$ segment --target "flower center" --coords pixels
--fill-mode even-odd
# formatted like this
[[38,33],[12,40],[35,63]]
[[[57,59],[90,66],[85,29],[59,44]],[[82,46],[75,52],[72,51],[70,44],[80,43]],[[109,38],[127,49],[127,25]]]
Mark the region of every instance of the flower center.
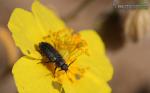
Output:
[[[73,82],[80,79],[83,75],[84,74],[86,69],[84,68],[80,68],[76,63],[77,58],[81,55],[87,53],[87,44],[81,37],[78,33],[73,32],[73,30],[68,28],[66,28],[57,32],[50,32],[49,36],[43,37],[45,43],[46,42],[53,46],[59,53],[64,60],[65,66],[64,64],[59,66],[58,64],[54,63],[50,64],[46,64],[47,68],[51,71],[53,76],[54,76],[57,81],[62,82],[67,79],[68,80],[72,82]],[[66,69],[67,67],[67,70],[63,70],[63,68]],[[45,59],[44,61],[46,61]]]

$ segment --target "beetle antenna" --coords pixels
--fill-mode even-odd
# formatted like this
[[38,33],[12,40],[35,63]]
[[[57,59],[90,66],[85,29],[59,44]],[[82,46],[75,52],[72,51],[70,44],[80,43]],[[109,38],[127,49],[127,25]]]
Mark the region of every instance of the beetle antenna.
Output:
[[76,61],[76,59],[72,60],[74,61],[71,61],[69,65],[68,66],[68,67]]

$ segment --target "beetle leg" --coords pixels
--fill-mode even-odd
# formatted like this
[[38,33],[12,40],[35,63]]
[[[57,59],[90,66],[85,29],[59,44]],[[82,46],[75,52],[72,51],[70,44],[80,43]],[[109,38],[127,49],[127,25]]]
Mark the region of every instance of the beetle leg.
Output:
[[54,77],[55,79],[55,74],[57,67],[57,65],[54,70]]
[[52,63],[52,61],[51,61],[47,60],[49,61],[43,62],[45,61],[39,62],[37,64],[41,63],[45,64],[43,63]]
[[26,58],[33,60],[43,60],[41,59],[33,58],[33,57],[25,55]]

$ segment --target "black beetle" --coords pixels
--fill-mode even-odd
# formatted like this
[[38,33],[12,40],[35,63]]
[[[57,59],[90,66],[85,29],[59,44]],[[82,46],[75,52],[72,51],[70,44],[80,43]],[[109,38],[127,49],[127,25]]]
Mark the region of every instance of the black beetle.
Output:
[[39,48],[41,53],[48,58],[49,61],[46,63],[54,63],[56,66],[55,70],[58,68],[56,67],[60,67],[62,71],[63,70],[66,72],[67,71],[70,64],[68,65],[66,64],[64,59],[63,58],[55,48],[50,44],[45,42],[41,42],[40,44],[39,42]]

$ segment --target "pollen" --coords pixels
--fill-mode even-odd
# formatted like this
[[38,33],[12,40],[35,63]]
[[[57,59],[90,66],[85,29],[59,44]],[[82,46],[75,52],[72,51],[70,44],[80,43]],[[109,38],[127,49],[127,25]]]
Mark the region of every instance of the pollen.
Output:
[[66,28],[59,31],[55,32],[50,32],[50,34],[44,37],[43,36],[44,41],[52,45],[61,55],[65,61],[68,66],[69,66],[67,72],[64,71],[59,68],[55,71],[54,71],[55,69],[55,65],[53,64],[49,64],[45,66],[49,69],[56,80],[61,83],[67,78],[67,80],[68,80],[73,83],[74,82],[82,78],[86,70],[86,68],[81,68],[76,64],[76,60],[77,62],[79,56],[86,54],[88,55],[88,51],[87,44],[78,33],[69,28]]

